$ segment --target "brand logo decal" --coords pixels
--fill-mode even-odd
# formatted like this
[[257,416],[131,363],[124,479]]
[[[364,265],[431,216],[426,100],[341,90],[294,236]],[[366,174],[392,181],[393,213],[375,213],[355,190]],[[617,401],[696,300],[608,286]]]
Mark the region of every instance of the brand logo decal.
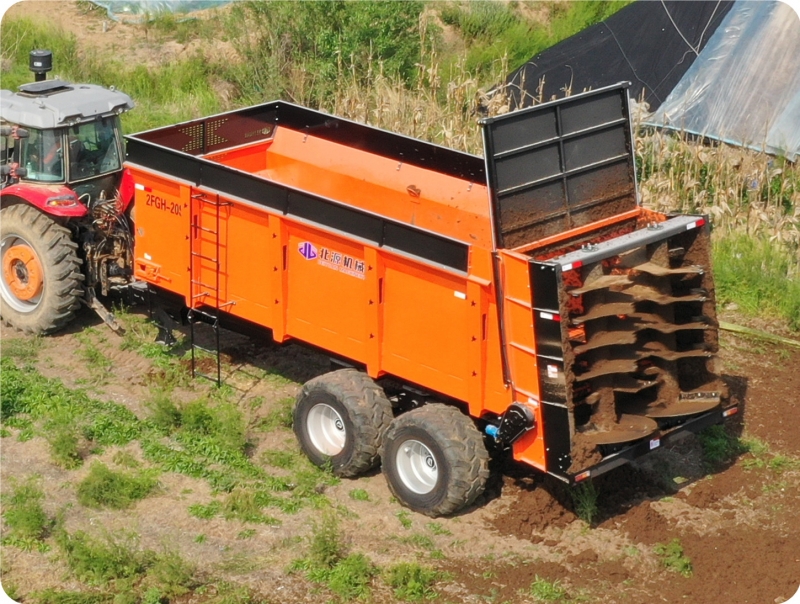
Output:
[[300,253],[305,259],[310,260],[316,259],[319,255],[315,246],[309,242],[301,242],[298,248]]
[[318,264],[327,268],[361,279],[365,279],[366,268],[364,260],[323,247],[319,249],[309,242],[301,242],[298,246],[299,253],[307,260],[317,260]]

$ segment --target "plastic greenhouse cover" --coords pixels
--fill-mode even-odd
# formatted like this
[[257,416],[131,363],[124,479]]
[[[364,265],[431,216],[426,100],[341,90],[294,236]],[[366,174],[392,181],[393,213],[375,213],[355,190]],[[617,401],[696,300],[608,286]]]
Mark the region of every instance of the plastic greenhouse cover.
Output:
[[645,119],[646,124],[669,128],[785,156],[793,162],[800,152],[800,19],[791,7],[783,3],[739,0],[733,7],[693,64],[657,111]]
[[92,2],[100,7],[105,8],[110,18],[117,20],[123,17],[151,15],[165,12],[183,14],[228,4],[231,0],[101,0]]

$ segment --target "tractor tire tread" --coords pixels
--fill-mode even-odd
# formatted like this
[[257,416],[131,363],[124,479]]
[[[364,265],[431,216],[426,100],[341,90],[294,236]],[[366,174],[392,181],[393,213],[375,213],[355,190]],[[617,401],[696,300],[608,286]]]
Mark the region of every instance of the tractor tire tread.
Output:
[[[413,410],[399,417],[392,425],[386,436],[386,441],[392,439],[397,431],[405,427],[424,425],[426,430],[440,443],[451,470],[451,479],[445,496],[436,506],[420,512],[433,517],[450,515],[471,504],[483,493],[490,474],[489,465],[489,455],[482,436],[471,419],[454,406],[435,402]],[[390,480],[389,486],[395,496],[398,496]]]
[[354,443],[354,449],[347,465],[334,470],[335,475],[342,477],[355,477],[377,466],[380,461],[380,451],[384,436],[393,418],[391,404],[382,389],[366,374],[358,370],[349,368],[326,373],[307,382],[303,387],[303,393],[307,394],[316,388],[323,388],[342,402],[349,412],[357,433]]
[[40,258],[40,262],[47,265],[45,269],[50,271],[49,287],[53,288],[57,295],[48,299],[49,306],[29,321],[11,321],[6,315],[2,319],[4,323],[28,334],[48,334],[58,331],[71,321],[80,305],[80,300],[84,292],[82,285],[84,279],[81,269],[81,262],[77,255],[77,244],[72,240],[70,231],[33,207],[23,204],[19,204],[3,209],[3,222],[14,228],[16,224],[27,225],[35,236],[45,258]]

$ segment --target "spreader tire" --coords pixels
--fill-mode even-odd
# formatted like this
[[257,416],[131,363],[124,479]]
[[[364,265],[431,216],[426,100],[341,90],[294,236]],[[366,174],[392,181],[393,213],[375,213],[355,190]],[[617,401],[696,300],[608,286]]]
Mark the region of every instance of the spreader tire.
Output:
[[305,384],[298,396],[293,414],[293,428],[302,449],[314,464],[321,467],[329,466],[335,475],[343,477],[354,477],[376,466],[380,459],[380,449],[384,435],[393,418],[391,404],[383,391],[369,376],[355,369],[343,369],[314,378]]
[[489,474],[489,456],[482,437],[471,419],[454,407],[441,404],[430,404],[401,415],[392,424],[386,435],[381,456],[383,471],[391,491],[400,502],[413,510],[433,517],[452,514],[473,502],[484,490]]
[[71,240],[70,231],[33,207],[23,204],[18,204],[3,209],[0,218],[0,258],[2,262],[0,269],[0,315],[5,323],[28,334],[48,334],[59,330],[69,323],[79,306],[83,291],[83,277],[77,252],[77,244]]

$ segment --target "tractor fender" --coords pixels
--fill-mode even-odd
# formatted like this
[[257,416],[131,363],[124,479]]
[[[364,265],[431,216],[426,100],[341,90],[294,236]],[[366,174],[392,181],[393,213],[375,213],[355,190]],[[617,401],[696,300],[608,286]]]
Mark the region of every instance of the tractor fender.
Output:
[[128,208],[133,200],[135,191],[135,185],[133,177],[129,169],[125,168],[122,173],[119,188],[119,197],[120,211],[124,213]]
[[11,203],[17,203],[21,201],[35,207],[44,213],[53,216],[67,218],[76,218],[85,216],[88,212],[87,207],[80,202],[75,192],[63,185],[48,185],[24,183],[19,183],[4,187],[0,193],[0,202],[3,207]]

